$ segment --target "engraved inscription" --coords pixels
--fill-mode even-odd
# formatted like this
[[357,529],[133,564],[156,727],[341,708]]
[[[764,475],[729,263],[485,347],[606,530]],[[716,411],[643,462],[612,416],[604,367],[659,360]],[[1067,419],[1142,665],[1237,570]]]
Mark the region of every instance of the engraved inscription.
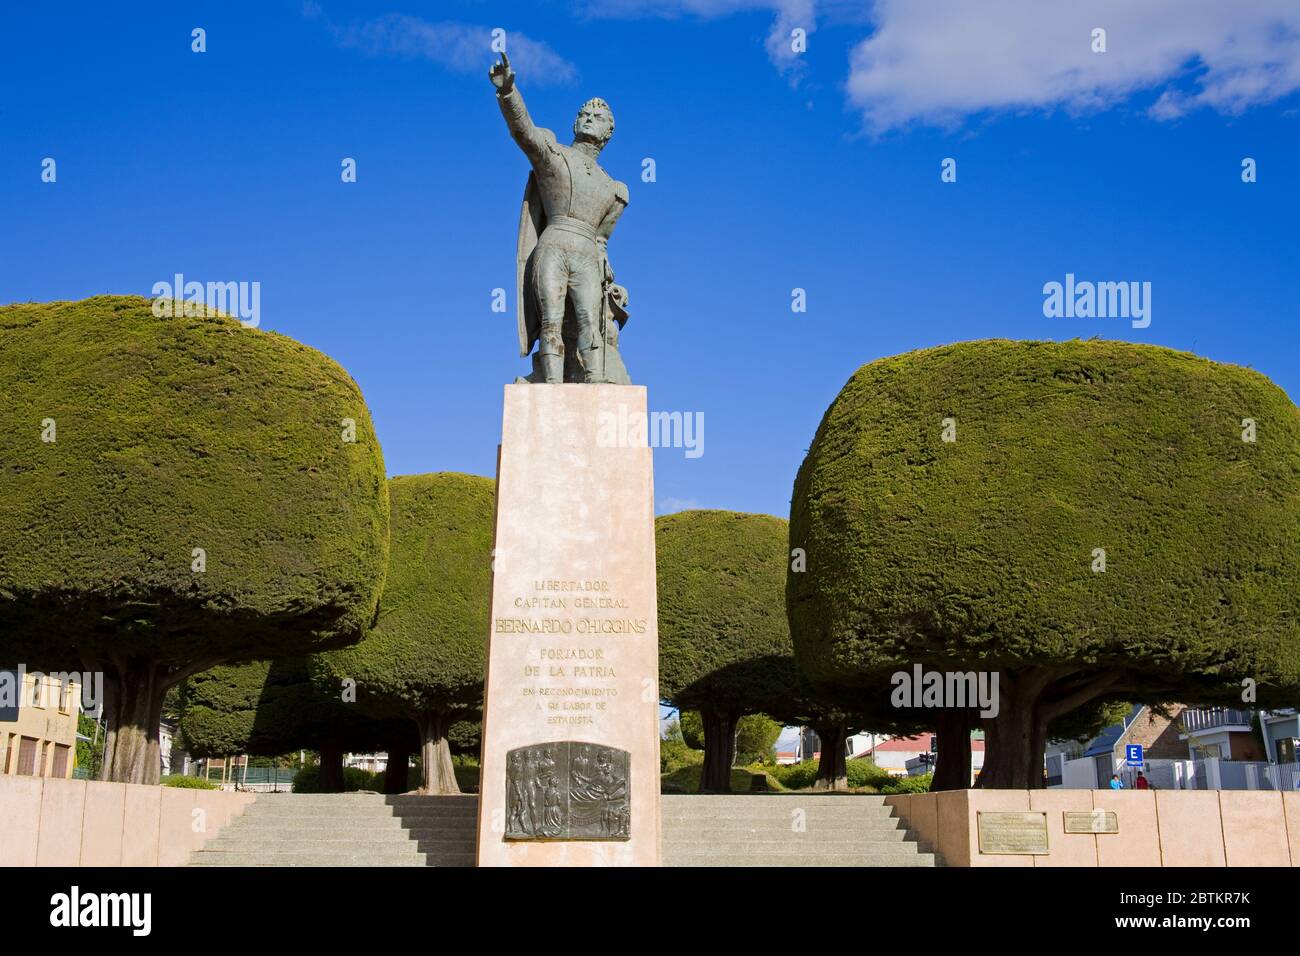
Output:
[[544,840],[628,840],[630,836],[630,754],[625,750],[598,744],[568,741],[530,745],[510,750],[507,755],[506,792],[507,819],[504,839],[515,841]]
[[1049,854],[1046,812],[1009,812],[979,811],[977,823],[979,852],[993,854],[1044,855]]
[[1117,834],[1119,831],[1117,815],[1115,811],[1099,809],[1088,811],[1063,811],[1064,833],[1074,833]]

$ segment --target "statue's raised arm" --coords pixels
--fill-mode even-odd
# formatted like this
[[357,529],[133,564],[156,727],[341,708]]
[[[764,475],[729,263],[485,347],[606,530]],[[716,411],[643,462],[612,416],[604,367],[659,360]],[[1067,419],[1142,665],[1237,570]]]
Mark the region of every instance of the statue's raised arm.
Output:
[[546,136],[550,131],[536,127],[530,117],[521,94],[515,84],[515,74],[511,67],[506,53],[502,52],[500,61],[492,66],[489,72],[490,79],[497,91],[498,104],[512,136],[530,159],[536,161],[545,149]]

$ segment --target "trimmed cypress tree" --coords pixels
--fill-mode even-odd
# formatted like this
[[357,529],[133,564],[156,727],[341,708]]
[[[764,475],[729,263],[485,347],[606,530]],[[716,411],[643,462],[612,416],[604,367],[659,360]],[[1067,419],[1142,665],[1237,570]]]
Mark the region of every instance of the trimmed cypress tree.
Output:
[[1300,547],[1300,412],[1281,390],[1257,372],[1158,347],[1104,341],[1022,342],[998,340],[955,344],[872,362],[854,375],[825,414],[795,483],[789,543],[807,551],[807,571],[787,576],[787,604],[799,664],[811,679],[877,688],[890,671],[920,662],[936,669],[999,671],[1000,713],[985,722],[987,749],[981,787],[1040,788],[1047,724],[1098,699],[1242,701],[1242,680],[1257,681],[1261,700],[1293,693],[1300,678]]
[[381,723],[361,714],[359,708],[344,702],[338,689],[324,687],[311,680],[305,658],[288,658],[237,665],[221,665],[187,679],[182,686],[180,731],[183,748],[197,758],[247,754],[255,756],[279,756],[297,749],[321,750],[323,743],[353,752],[401,747],[409,758],[415,742],[414,730],[404,722]]
[[246,327],[231,317],[155,317],[148,299],[105,295],[81,301],[0,307],[0,385],[11,426],[0,431],[0,656],[48,669],[103,671],[110,727],[104,760],[104,779],[144,783],[159,780],[158,725],[164,692],[186,677],[222,662],[315,651],[355,642],[374,615],[387,557],[388,507],[382,457],[362,394],[347,373],[325,355],[285,337]]
[[786,521],[766,515],[700,509],[662,516],[656,520],[660,695],[680,710],[699,710],[704,727],[705,757],[700,786],[703,792],[728,792],[735,753],[735,724],[742,715],[756,713],[783,714],[796,691],[789,629],[783,607],[782,590],[788,559]]
[[394,477],[388,484],[392,511],[391,558],[376,624],[357,646],[314,657],[313,666],[317,679],[355,679],[358,705],[374,716],[410,718],[416,722],[420,734],[424,793],[459,793],[451,759],[450,729],[456,721],[477,719],[481,712],[489,621],[495,482],[489,478],[453,473]]
[[342,792],[342,759],[345,752],[387,751],[390,769],[388,793],[406,790],[407,764],[417,742],[414,729],[407,720],[379,721],[364,715],[355,705],[343,702],[339,687],[324,687],[312,681],[304,657],[220,666],[190,677],[182,684],[180,734],[182,748],[196,757],[223,757],[232,755],[277,756],[299,749],[317,750],[322,757],[322,790]]

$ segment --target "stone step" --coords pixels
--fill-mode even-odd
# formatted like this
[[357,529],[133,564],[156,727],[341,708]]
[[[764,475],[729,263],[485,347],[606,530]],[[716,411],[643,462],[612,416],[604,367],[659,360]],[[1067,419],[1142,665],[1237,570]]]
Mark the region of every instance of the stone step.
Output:
[[666,794],[661,795],[661,805],[666,808],[686,806],[691,807],[744,807],[750,811],[764,807],[811,806],[832,809],[888,806],[883,796],[865,795],[859,796],[837,797],[804,793],[788,793],[779,795],[733,795],[729,796]]
[[716,855],[725,858],[733,856],[767,855],[772,857],[799,856],[818,858],[873,856],[904,858],[930,853],[932,849],[913,840],[904,840],[885,843],[861,843],[848,846],[828,843],[793,845],[785,841],[752,841],[741,843],[703,845],[699,844],[665,843],[662,848],[665,855],[681,856]]
[[[193,865],[205,866],[474,866],[478,797],[356,794],[272,795],[260,798],[201,850],[192,855]],[[934,866],[938,863],[930,847],[918,841],[880,796],[811,794],[738,794],[734,795],[665,795],[662,799],[663,863],[668,866]],[[797,819],[803,830],[791,829]]]
[[798,819],[823,822],[827,824],[838,823],[851,824],[858,821],[896,819],[891,807],[866,807],[853,811],[835,812],[799,807],[791,807],[777,810],[763,810],[750,813],[733,809],[711,811],[667,809],[661,811],[661,820],[687,822],[711,820],[738,822],[749,822],[758,821],[765,824],[777,821],[790,821]]
[[431,829],[477,830],[477,818],[452,819],[424,816],[420,817],[328,818],[305,816],[277,816],[243,817],[231,822],[230,826],[253,830],[276,829],[295,829],[307,832],[322,832],[328,830],[362,830],[369,831]]
[[262,847],[363,847],[372,846],[384,848],[414,846],[435,848],[466,847],[473,849],[476,842],[476,833],[448,833],[441,831],[371,831],[360,835],[353,833],[319,833],[307,834],[299,830],[273,830],[254,833],[223,830],[221,834],[204,845],[203,849],[229,850],[242,848],[252,850]]
[[817,793],[802,791],[797,793],[665,793],[659,800],[665,806],[680,804],[732,804],[742,800],[755,804],[798,803],[805,803],[829,806],[885,806],[884,793]]
[[382,806],[369,807],[341,806],[332,808],[313,806],[299,808],[279,806],[260,809],[255,805],[243,813],[243,818],[257,819],[292,818],[310,819],[316,821],[336,820],[343,821],[370,819],[424,819],[477,820],[477,811],[454,808],[423,807],[397,808]]
[[692,853],[678,852],[665,852],[662,857],[662,865],[674,867],[713,867],[726,866],[749,867],[805,867],[824,866],[847,867],[931,867],[937,865],[932,853],[915,853],[907,855],[887,853],[864,853],[860,852],[817,855],[800,852],[774,852],[768,851],[723,853],[697,851]]
[[828,817],[812,814],[800,818],[788,814],[778,815],[757,815],[753,816],[697,814],[686,815],[674,814],[660,816],[664,827],[680,827],[791,829],[798,823],[808,829],[849,830],[868,828],[890,829],[902,825],[902,819],[896,816],[875,815],[865,816]]
[[767,843],[793,846],[814,845],[849,846],[863,844],[890,844],[910,841],[909,831],[901,828],[890,830],[880,829],[838,833],[826,831],[813,831],[799,832],[730,829],[726,830],[672,830],[665,828],[662,839],[664,845],[699,845],[716,846]]
[[474,866],[474,853],[460,853],[428,856],[417,853],[407,856],[378,856],[368,852],[338,853],[323,851],[297,853],[237,851],[225,852],[209,852],[200,850],[191,856],[190,866]]
[[289,862],[299,861],[322,865],[357,863],[380,866],[410,862],[421,863],[427,858],[413,847],[397,851],[359,847],[343,849],[329,848],[282,848],[246,848],[230,850],[201,850],[193,857],[199,862],[213,862],[240,865],[253,865],[262,860],[281,860]]
[[[382,816],[371,818],[355,818],[346,820],[346,825],[336,829],[363,830],[369,832],[400,831],[412,829],[448,828],[456,830],[463,829],[477,829],[474,817],[467,820],[441,820],[427,817],[423,818],[403,820],[403,818]],[[229,826],[246,830],[287,829],[297,830],[305,834],[313,834],[337,828],[330,826],[334,821],[303,817],[276,815],[238,818]]]
[[824,840],[797,840],[794,836],[770,837],[727,838],[709,843],[690,842],[676,839],[664,839],[663,845],[679,848],[694,847],[701,850],[717,846],[735,847],[740,846],[783,848],[793,852],[797,850],[815,854],[832,854],[843,851],[861,852],[915,852],[919,844],[907,830],[892,833],[889,839],[863,839],[848,841]]
[[400,796],[378,797],[371,795],[341,794],[321,795],[262,795],[251,803],[250,808],[288,807],[301,808],[311,807],[328,808],[352,807],[357,808],[393,807],[404,809],[410,807],[436,807],[454,809],[477,809],[477,798]]
[[319,803],[315,800],[300,804],[295,801],[271,800],[255,800],[243,813],[456,813],[478,813],[478,803],[437,803],[431,800],[414,803],[385,804],[381,803],[362,803],[356,800],[346,800],[336,804]]

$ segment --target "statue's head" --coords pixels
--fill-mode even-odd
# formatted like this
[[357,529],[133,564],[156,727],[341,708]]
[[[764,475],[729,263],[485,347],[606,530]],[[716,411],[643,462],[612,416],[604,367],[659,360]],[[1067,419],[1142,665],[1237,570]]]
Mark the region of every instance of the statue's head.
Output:
[[609,105],[602,98],[591,98],[581,107],[573,124],[574,142],[590,142],[603,149],[614,133],[614,119]]

